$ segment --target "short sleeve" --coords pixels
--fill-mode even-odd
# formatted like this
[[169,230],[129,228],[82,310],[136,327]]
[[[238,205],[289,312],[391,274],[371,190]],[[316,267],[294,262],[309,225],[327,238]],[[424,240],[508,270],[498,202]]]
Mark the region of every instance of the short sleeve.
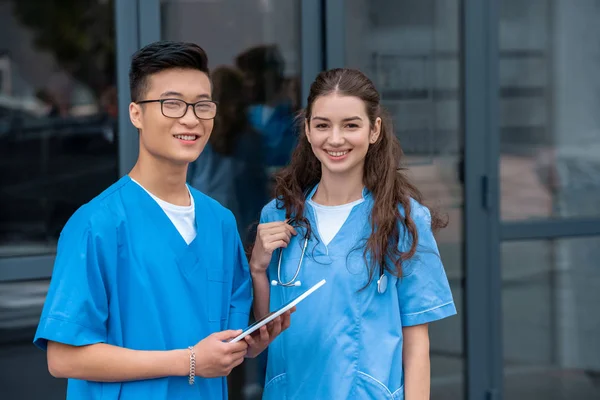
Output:
[[441,259],[437,245],[431,229],[431,216],[427,208],[413,201],[412,218],[416,225],[418,234],[417,250],[414,256],[409,260],[403,263],[403,277],[397,281],[397,287],[400,304],[402,326],[411,326],[429,323],[456,314],[456,310],[449,284]]
[[[61,233],[58,244],[57,253],[48,293],[34,340],[35,345],[45,350],[49,340],[75,346],[82,346],[106,341],[107,332],[108,302],[104,270],[111,263],[116,262],[116,232],[94,225],[89,217],[80,209],[69,221]],[[106,220],[101,224],[106,226]]]
[[259,222],[261,224],[271,222],[271,213],[275,206],[275,200],[271,200],[267,205],[265,205],[261,211]]

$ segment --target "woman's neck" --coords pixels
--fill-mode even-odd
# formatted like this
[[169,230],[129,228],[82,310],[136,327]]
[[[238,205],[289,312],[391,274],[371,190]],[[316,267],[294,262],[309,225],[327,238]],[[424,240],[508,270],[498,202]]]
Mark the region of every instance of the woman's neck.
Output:
[[364,187],[362,170],[358,171],[359,173],[346,174],[342,176],[336,176],[324,170],[322,174],[320,182],[316,191],[312,199],[315,203],[327,206],[334,206],[347,204],[360,199],[363,197],[362,191]]
[[191,204],[191,200],[186,185],[187,170],[188,164],[177,165],[167,160],[162,160],[143,151],[140,151],[140,155],[135,165],[128,175],[136,181],[152,194],[169,203],[182,206],[187,206]]

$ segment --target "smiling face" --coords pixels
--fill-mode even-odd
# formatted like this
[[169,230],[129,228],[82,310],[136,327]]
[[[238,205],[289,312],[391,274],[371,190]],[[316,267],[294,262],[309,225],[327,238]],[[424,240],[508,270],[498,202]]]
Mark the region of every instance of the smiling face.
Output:
[[322,174],[343,175],[360,171],[362,174],[366,155],[370,145],[376,142],[381,130],[381,119],[377,118],[372,125],[367,114],[365,104],[360,98],[352,96],[340,96],[335,92],[316,99],[313,104],[310,120],[306,122],[306,134],[315,155],[322,164]]
[[[168,161],[177,164],[185,164],[195,161],[203,150],[211,134],[214,123],[213,119],[206,120],[197,118],[192,107],[188,107],[186,113],[180,118],[168,118],[161,111],[161,103],[157,102],[141,104],[131,103],[129,108],[131,121],[140,132],[140,153],[146,153],[152,157]],[[184,69],[172,68],[148,76],[147,90],[140,100],[180,99],[190,103],[211,99],[211,82],[205,73],[195,69]],[[175,106],[166,102],[163,109],[166,114],[170,114],[168,108]]]

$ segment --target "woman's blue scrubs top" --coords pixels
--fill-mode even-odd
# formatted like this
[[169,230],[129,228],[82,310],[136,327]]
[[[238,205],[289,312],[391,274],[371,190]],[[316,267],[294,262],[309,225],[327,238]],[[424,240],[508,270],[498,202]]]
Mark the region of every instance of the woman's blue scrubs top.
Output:
[[[337,234],[326,247],[318,238],[316,214],[307,201],[305,213],[313,230],[298,278],[302,282],[300,287],[271,286],[270,309],[275,309],[301,293],[322,279],[328,282],[298,305],[290,327],[269,346],[265,387],[263,399],[274,400],[299,399],[404,399],[403,360],[403,327],[424,324],[453,315],[456,311],[449,285],[431,229],[431,217],[428,209],[411,199],[411,214],[418,231],[418,245],[416,254],[403,264],[403,279],[388,274],[388,289],[382,294],[377,292],[378,268],[371,283],[361,291],[369,279],[363,255],[365,241],[371,233],[369,218],[373,205],[372,195],[364,190],[365,201],[355,206]],[[286,282],[292,278],[297,268],[302,248],[304,232],[302,228],[284,251],[281,267],[282,281]],[[263,209],[261,222],[283,221],[286,214],[272,201]],[[278,253],[274,253],[268,272],[270,280],[277,279]],[[409,250],[411,241],[402,226],[399,246],[402,251]]]

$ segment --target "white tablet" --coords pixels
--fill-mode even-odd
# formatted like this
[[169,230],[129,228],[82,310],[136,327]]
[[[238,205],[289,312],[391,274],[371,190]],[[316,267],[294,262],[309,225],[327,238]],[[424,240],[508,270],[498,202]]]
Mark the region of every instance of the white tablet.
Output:
[[289,302],[285,304],[277,310],[269,313],[259,320],[255,322],[248,327],[239,335],[233,339],[230,340],[229,343],[234,343],[240,340],[249,335],[274,319],[285,312],[292,308],[311,294],[326,283],[325,278],[300,295]]

